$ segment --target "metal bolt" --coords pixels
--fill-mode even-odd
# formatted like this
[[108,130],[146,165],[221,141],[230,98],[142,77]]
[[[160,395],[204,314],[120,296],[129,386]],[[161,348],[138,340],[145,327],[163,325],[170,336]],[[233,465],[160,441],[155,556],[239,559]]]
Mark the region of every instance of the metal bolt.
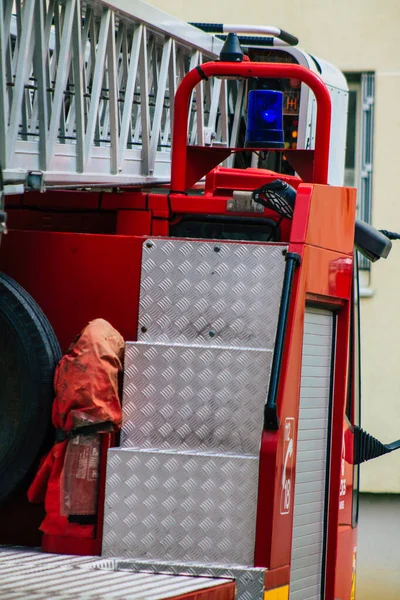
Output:
[[259,213],[264,212],[264,208],[262,204],[258,203],[256,203],[256,209],[255,207],[256,212],[258,212]]
[[214,251],[218,253],[219,251],[220,253],[221,248],[217,246],[215,246],[214,249]]
[[141,328],[141,332],[144,333],[148,332],[147,331],[147,327],[146,326],[142,326]]
[[146,246],[147,248],[151,248],[153,247],[153,243],[149,241],[147,243],[146,241]]
[[226,205],[226,209],[229,211],[233,211],[235,207],[235,204],[233,200],[229,200]]
[[282,251],[282,255],[285,256],[287,253],[287,249],[283,249]]
[[209,335],[211,338],[215,337],[216,334],[215,331],[211,330],[209,331]]

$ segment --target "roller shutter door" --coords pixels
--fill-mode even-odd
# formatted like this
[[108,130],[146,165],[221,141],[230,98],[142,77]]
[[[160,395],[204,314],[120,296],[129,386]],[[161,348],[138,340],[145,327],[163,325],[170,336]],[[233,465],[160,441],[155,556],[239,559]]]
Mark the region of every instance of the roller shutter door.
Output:
[[294,511],[290,587],[290,600],[320,600],[323,596],[325,541],[326,488],[329,475],[328,468],[328,439],[330,435],[331,401],[331,388],[334,329],[334,316],[333,312],[306,307],[303,346],[297,454],[294,503]]

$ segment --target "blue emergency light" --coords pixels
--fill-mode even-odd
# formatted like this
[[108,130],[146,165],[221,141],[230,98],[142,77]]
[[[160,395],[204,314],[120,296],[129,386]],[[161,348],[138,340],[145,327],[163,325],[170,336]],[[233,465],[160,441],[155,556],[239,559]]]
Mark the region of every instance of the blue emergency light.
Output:
[[248,115],[245,146],[257,148],[284,148],[283,115],[283,93],[278,91],[266,90],[251,90],[248,96]]

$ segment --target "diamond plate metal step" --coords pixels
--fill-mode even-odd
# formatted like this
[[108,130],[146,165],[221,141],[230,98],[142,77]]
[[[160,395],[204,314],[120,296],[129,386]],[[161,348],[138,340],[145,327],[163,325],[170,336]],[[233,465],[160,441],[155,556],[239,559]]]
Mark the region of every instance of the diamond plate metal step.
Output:
[[139,315],[138,340],[145,342],[273,349],[275,342],[276,329],[285,267],[284,253],[288,246],[277,244],[265,244],[195,241],[168,239],[149,239],[143,246]]
[[126,349],[123,400],[122,448],[110,450],[108,460],[103,545],[104,556],[123,556],[141,560],[166,561],[188,564],[252,567],[254,559],[260,445],[285,267],[285,245],[182,240],[176,239],[148,239],[143,246],[138,337],[140,341],[127,343]]
[[[55,555],[25,550],[0,547],[0,600],[24,600],[28,599],[39,600],[77,600],[156,600],[179,599],[187,598],[187,594],[196,592],[196,598],[205,600],[210,599],[213,590],[217,591],[225,587],[234,588],[228,584],[231,578],[219,579],[212,575],[208,577],[190,574],[178,576],[174,573],[155,573],[149,568],[128,569],[116,564],[112,568],[102,567],[99,559]],[[230,594],[223,597],[233,598],[233,589]]]
[[263,423],[263,415],[272,357],[272,351],[212,346],[175,345],[138,343],[128,343],[126,347],[123,401],[123,422],[121,436],[121,447],[170,449],[258,456]]
[[103,540],[103,556],[120,556],[161,561],[170,560],[183,563],[192,562],[227,565],[234,564],[247,567],[253,565],[259,465],[258,457],[222,454],[131,449],[110,449],[108,461]]
[[113,570],[122,569],[125,571],[144,571],[157,573],[181,574],[186,575],[190,574],[195,576],[224,578],[235,579],[236,591],[235,600],[264,600],[264,584],[266,569],[253,567],[249,568],[243,568],[242,566],[232,565],[227,566],[218,564],[206,565],[195,563],[180,564],[175,562],[170,562],[166,561],[160,562],[149,560],[143,561],[136,559],[107,558],[86,566],[84,568],[96,568]]

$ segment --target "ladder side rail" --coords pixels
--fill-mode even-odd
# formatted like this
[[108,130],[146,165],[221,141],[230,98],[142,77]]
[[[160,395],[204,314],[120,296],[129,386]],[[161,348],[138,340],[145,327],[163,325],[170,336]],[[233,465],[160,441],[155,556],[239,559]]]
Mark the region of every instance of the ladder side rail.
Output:
[[177,18],[139,0],[132,3],[132,0],[108,0],[105,3],[100,0],[93,0],[93,4],[100,6],[104,4],[117,12],[121,18],[140,22],[150,30],[162,35],[170,37],[178,43],[183,45],[191,49],[195,48],[205,54],[211,59],[218,59],[224,42],[187,23]]

